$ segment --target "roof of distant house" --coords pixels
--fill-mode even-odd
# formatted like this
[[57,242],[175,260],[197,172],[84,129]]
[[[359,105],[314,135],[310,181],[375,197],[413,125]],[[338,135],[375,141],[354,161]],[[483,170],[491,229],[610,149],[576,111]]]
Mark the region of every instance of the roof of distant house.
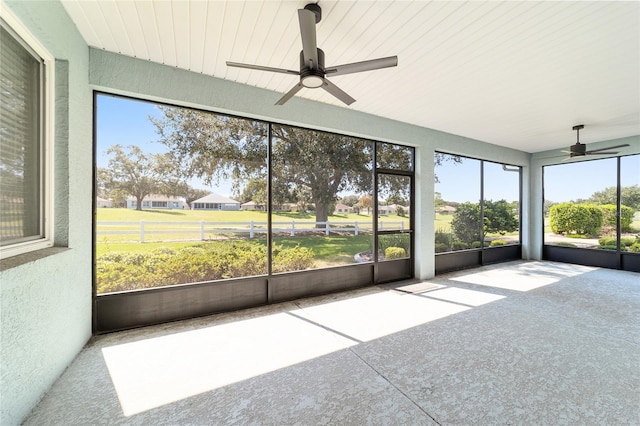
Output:
[[224,196],[212,193],[208,195],[199,199],[193,201],[192,203],[208,203],[229,204],[240,204],[240,202]]

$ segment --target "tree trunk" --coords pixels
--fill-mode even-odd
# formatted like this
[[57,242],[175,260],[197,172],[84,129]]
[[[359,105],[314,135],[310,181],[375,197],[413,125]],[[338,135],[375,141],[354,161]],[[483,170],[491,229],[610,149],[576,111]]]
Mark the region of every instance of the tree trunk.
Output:
[[136,196],[136,210],[141,211],[142,209],[142,201],[144,197],[142,197]]
[[[326,222],[328,219],[328,205],[324,203],[316,203],[316,222]],[[316,228],[318,228],[325,229],[325,225],[323,224],[316,223]]]

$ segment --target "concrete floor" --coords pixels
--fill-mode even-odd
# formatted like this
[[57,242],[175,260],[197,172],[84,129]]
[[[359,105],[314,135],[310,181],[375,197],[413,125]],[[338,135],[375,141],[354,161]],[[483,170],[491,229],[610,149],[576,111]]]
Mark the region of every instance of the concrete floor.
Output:
[[419,284],[374,287],[350,292],[96,337],[90,342],[26,420],[27,425],[167,424],[181,425],[265,424],[270,425],[333,425],[590,424],[599,425],[640,424],[640,274],[547,262],[513,262],[445,275]]

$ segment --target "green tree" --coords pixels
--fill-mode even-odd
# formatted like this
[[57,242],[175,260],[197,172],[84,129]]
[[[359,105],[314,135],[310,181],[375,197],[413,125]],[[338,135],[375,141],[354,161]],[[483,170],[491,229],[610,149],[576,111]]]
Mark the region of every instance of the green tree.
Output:
[[241,193],[238,194],[238,197],[242,204],[243,203],[253,201],[259,205],[266,206],[267,202],[268,195],[267,190],[267,183],[266,179],[262,178],[253,178],[248,180]]
[[[280,125],[272,125],[272,168],[273,184],[272,193],[275,199],[285,199],[297,194],[305,195],[308,189],[316,212],[316,221],[323,222],[327,220],[331,205],[335,203],[338,193],[350,189],[361,191],[370,190],[372,162],[370,142],[335,134],[320,132]],[[181,108],[162,106],[160,110],[163,117],[151,119],[159,136],[160,142],[167,146],[174,160],[183,166],[183,176],[201,178],[208,184],[223,177],[232,179],[236,188],[247,179],[265,177],[267,152],[267,125],[260,122]]]
[[98,169],[98,186],[99,190],[121,194],[126,194],[135,197],[137,202],[136,209],[141,211],[142,205],[142,200],[147,196],[154,193],[161,193],[172,196],[176,189],[180,179],[176,175],[176,169],[169,157],[164,154],[151,154],[145,153],[138,147],[133,145],[124,147],[118,144],[109,148],[106,152],[110,157],[107,169]]
[[516,216],[515,216],[512,203],[508,203],[505,199],[497,201],[487,200],[484,201],[484,231],[487,233],[498,233],[502,235],[508,232],[512,232],[517,230],[519,226],[519,222]]
[[461,241],[465,243],[470,244],[475,241],[479,241],[481,237],[480,205],[477,203],[465,202],[458,205],[457,209],[453,215],[451,223],[451,227],[456,237]]
[[360,204],[361,208],[366,209],[367,209],[367,214],[371,213],[370,212],[373,207],[373,200],[371,196],[369,195],[365,195],[360,198],[358,203]]
[[343,197],[340,201],[342,203],[348,206],[352,207],[356,204],[358,203],[360,197],[357,195],[352,195],[347,195]]
[[[640,185],[633,185],[631,186],[627,186],[621,187],[621,198],[624,205],[630,207],[636,211],[640,210]],[[599,204],[603,205],[608,204],[616,205],[617,195],[617,187],[613,186],[604,189],[604,190],[593,193],[589,200],[595,204]]]

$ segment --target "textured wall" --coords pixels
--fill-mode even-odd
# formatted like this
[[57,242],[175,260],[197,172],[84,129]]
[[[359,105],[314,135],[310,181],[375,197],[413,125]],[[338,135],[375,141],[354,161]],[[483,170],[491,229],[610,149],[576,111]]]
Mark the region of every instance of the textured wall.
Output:
[[67,247],[44,250],[34,255],[24,255],[4,261],[0,278],[0,425],[19,424],[73,359],[91,335],[91,238],[92,172],[91,91],[88,85],[88,49],[59,2],[30,2],[18,1],[5,3],[9,8],[56,59],[55,152],[55,244]]

